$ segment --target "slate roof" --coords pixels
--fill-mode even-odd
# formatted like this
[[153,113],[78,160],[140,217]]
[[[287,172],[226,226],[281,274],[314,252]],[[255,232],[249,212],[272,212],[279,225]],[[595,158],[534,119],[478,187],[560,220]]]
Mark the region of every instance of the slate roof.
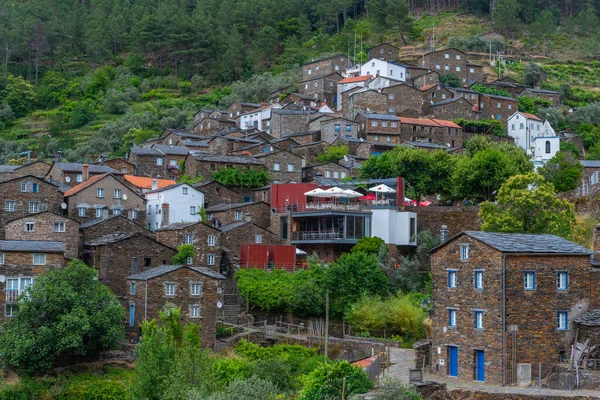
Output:
[[92,219],[87,221],[80,224],[80,228],[83,229],[96,225],[96,224],[116,218],[120,217],[128,219],[126,217],[121,214],[115,214],[117,215],[112,215],[105,217],[101,217]]
[[184,146],[179,146],[163,144],[155,144],[151,147],[167,155],[187,155],[189,152],[191,150]]
[[168,225],[162,226],[161,228],[154,230],[157,231],[169,231],[182,229],[201,223],[199,222],[185,222],[187,223],[179,222],[175,222],[177,223],[172,223]]
[[19,168],[19,166],[7,165],[0,165],[0,173],[9,173],[13,171],[17,168]]
[[254,158],[255,157],[244,155],[214,155],[209,153],[196,151],[191,151],[190,154],[194,159],[199,161],[214,162],[224,163],[241,164],[246,164],[261,165],[263,164]]
[[528,91],[536,93],[556,94],[559,94],[559,92],[551,90],[542,89],[526,88],[524,89],[527,91]]
[[447,147],[443,145],[435,143],[421,142],[405,141],[404,143],[410,147],[417,147],[430,148],[443,149],[447,149]]
[[546,234],[499,233],[492,232],[466,231],[463,233],[503,253],[549,253],[562,254],[585,255],[593,255],[592,251],[584,247],[554,235]]
[[118,242],[130,238],[138,233],[131,233],[115,232],[98,237],[88,242],[84,242],[86,246],[101,246]]
[[313,114],[316,112],[314,111],[297,110],[277,109],[273,109],[272,112],[274,113],[286,115],[300,115]]
[[64,246],[62,242],[52,241],[33,241],[25,240],[21,241],[15,240],[0,240],[0,251],[4,251],[9,252],[13,251],[16,252],[35,252],[58,253],[64,253]]
[[225,203],[213,206],[205,209],[206,213],[214,212],[218,212],[227,210],[246,206],[256,204],[259,202],[241,202],[239,203]]
[[596,309],[594,310],[588,311],[584,313],[573,321],[576,323],[585,326],[600,326],[600,309]]
[[580,164],[585,168],[600,168],[600,160],[579,160]]
[[468,102],[464,97],[454,97],[452,98],[451,98],[434,103],[430,104],[433,106],[436,106],[448,104],[458,101],[462,99]]
[[130,149],[130,153],[132,154],[141,155],[152,155],[161,156],[164,154],[157,149],[151,148],[134,147]]
[[185,146],[198,147],[209,147],[209,146],[208,142],[204,141],[198,141],[186,139],[181,141]]
[[386,114],[366,113],[361,113],[361,115],[369,119],[385,120],[396,121],[400,121],[400,118],[394,115],[390,114]]
[[[74,172],[82,172],[82,168],[84,164],[80,163],[58,162],[54,164],[63,171]],[[89,172],[94,174],[111,173],[119,173],[119,172],[110,167],[103,165],[87,164],[85,165],[89,165]]]
[[126,279],[131,280],[147,280],[152,279],[157,277],[177,270],[183,268],[187,268],[197,272],[214,279],[222,280],[226,279],[225,276],[213,271],[206,267],[202,267],[182,265],[164,265],[154,268],[152,268],[142,272],[128,276]]
[[250,221],[239,221],[241,222],[236,222],[226,225],[222,226],[220,229],[221,232],[226,232],[251,223]]

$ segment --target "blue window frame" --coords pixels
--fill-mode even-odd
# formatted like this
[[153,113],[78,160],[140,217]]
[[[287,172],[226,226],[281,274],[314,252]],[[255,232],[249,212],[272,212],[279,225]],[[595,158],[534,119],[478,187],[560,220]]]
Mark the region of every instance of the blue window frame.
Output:
[[483,289],[483,271],[474,271],[474,285],[475,289]]
[[567,311],[558,311],[557,314],[557,330],[569,330],[569,326],[568,313]]
[[558,290],[564,291],[568,290],[569,286],[569,282],[568,273],[567,271],[561,271],[557,272],[557,286]]
[[38,183],[32,183],[32,192],[34,193],[38,193]]
[[335,124],[334,127],[334,131],[340,131],[340,124]]
[[501,120],[501,114],[497,114],[497,119],[500,120]]
[[457,310],[453,309],[449,309],[448,312],[448,326],[451,327],[456,327],[457,314]]
[[345,129],[347,132],[353,131],[352,130],[352,126],[350,124],[346,124]]
[[451,288],[456,288],[456,284],[457,280],[456,271],[448,271],[448,287]]
[[524,289],[527,290],[535,290],[536,288],[536,273],[532,271],[528,271],[524,272]]
[[132,295],[135,294],[135,283],[132,282],[130,286],[130,292]]
[[483,311],[475,311],[474,314],[474,325],[475,329],[479,329],[482,330],[484,329],[483,320]]

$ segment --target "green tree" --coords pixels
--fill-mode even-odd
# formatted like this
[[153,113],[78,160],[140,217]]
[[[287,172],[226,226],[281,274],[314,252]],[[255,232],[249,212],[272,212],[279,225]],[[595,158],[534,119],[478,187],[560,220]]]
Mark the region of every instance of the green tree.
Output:
[[38,277],[35,284],[29,287],[25,294],[21,295],[15,318],[8,321],[0,327],[0,357],[5,368],[26,372],[51,368],[58,358],[81,356],[114,347],[124,336],[123,323],[125,313],[116,296],[105,286],[98,281],[97,271],[78,260],[72,260],[65,269],[53,269]]
[[384,241],[380,238],[375,236],[373,237],[364,237],[358,240],[356,244],[352,248],[351,250],[353,253],[358,252],[362,252],[364,253],[378,255],[382,246],[384,246],[386,254],[388,249]]
[[572,204],[565,199],[559,199],[552,184],[544,179],[541,175],[533,173],[513,176],[504,183],[498,192],[497,204],[486,202],[481,204],[480,215],[483,220],[482,230],[490,232],[499,232],[540,233],[553,234],[568,239],[572,238],[575,221],[575,215]]
[[443,73],[445,74],[440,74],[439,78],[439,82],[443,85],[447,87],[453,88],[457,88],[462,86],[461,80],[460,79],[456,74],[452,73]]
[[9,74],[6,76],[0,76],[0,99],[11,107],[12,111],[17,118],[25,116],[29,112],[33,110],[36,103],[37,97],[33,85],[32,85],[20,76],[14,76]]
[[560,151],[563,152],[570,152],[572,153],[574,158],[578,159],[580,155],[580,151],[579,147],[575,144],[571,142],[569,142],[561,141],[560,146]]
[[305,377],[305,385],[299,397],[300,400],[320,400],[325,399],[338,400],[342,400],[342,391],[345,381],[345,395],[350,396],[354,394],[360,394],[368,392],[372,387],[372,383],[366,374],[359,368],[352,365],[346,361],[341,361],[321,365]]
[[513,38],[517,35],[521,28],[521,22],[519,18],[520,6],[519,2],[516,0],[500,0],[493,13],[493,19],[494,27],[504,34]]
[[534,87],[543,81],[545,77],[545,74],[542,68],[537,64],[533,62],[529,62],[525,67],[523,73],[523,83],[528,86]]
[[540,168],[538,172],[548,181],[552,183],[558,192],[563,192],[575,189],[580,183],[583,173],[583,167],[579,161],[575,157],[573,153],[569,151],[559,151],[552,159],[548,160],[544,166]]
[[171,261],[173,265],[184,265],[188,264],[188,258],[194,257],[195,249],[193,244],[185,244],[177,247],[177,253],[173,256]]
[[318,155],[317,158],[320,163],[332,162],[336,162],[340,161],[343,157],[347,155],[349,150],[348,150],[347,146],[343,145],[337,146],[332,146],[324,153]]

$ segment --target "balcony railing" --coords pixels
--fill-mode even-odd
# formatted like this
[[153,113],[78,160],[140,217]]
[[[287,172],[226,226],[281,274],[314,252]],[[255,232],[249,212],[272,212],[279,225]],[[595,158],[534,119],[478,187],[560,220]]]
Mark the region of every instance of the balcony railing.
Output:
[[5,292],[6,294],[5,302],[8,303],[17,303],[17,300],[19,296],[19,291],[17,290],[8,290]]
[[363,205],[359,203],[343,204],[338,204],[331,202],[322,202],[320,203],[309,203],[305,204],[281,206],[274,208],[275,212],[279,213],[288,212],[311,212],[334,211],[363,211]]
[[344,230],[330,230],[326,231],[312,231],[292,232],[292,240],[316,241],[335,240],[344,240]]

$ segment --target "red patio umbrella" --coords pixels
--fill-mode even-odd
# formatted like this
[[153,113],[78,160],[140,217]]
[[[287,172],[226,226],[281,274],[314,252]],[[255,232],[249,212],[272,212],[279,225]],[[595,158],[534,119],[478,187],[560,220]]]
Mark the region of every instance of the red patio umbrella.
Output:
[[372,193],[365,195],[359,198],[360,201],[371,201],[376,199],[376,195]]

